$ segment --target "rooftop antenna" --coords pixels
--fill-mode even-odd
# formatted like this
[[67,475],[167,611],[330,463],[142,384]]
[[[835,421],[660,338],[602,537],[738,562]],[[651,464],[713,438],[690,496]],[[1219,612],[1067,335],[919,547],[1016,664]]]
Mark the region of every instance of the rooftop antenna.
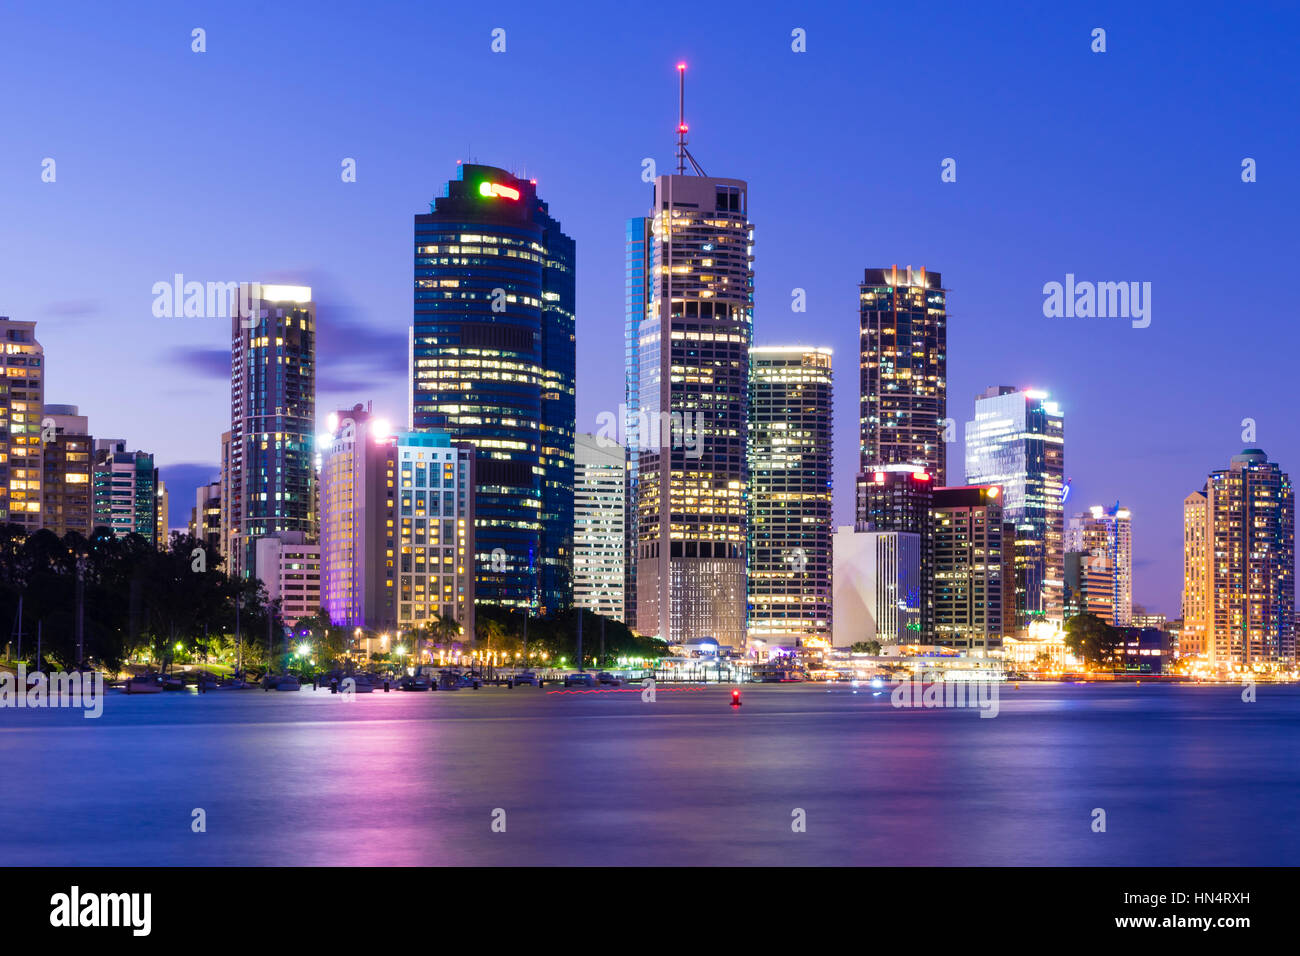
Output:
[[679,76],[679,116],[677,150],[677,171],[678,175],[685,174],[685,164],[688,159],[697,175],[704,176],[706,175],[701,167],[687,148],[687,140],[686,136],[688,128],[684,118],[684,77],[687,66],[683,61],[677,64]]

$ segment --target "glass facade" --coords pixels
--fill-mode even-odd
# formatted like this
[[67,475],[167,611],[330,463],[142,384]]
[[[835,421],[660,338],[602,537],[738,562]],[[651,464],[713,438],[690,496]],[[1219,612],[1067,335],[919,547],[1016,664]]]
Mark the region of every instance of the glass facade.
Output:
[[965,471],[968,484],[993,484],[1002,488],[1004,519],[1015,527],[1016,629],[1023,632],[1032,621],[1046,618],[1060,624],[1064,617],[1064,538],[1063,500],[1064,478],[1064,421],[1060,407],[1043,392],[993,386],[975,400],[975,419],[965,425]]
[[493,166],[463,165],[427,214],[417,215],[414,222],[414,320],[411,339],[411,425],[414,430],[437,429],[475,447],[476,589],[481,602],[530,608],[542,614],[571,605],[572,597],[573,476],[575,343],[575,245],[537,197],[535,184]]
[[2,380],[0,384],[0,520],[19,525],[29,532],[42,527],[43,459],[41,444],[41,426],[44,404],[44,382],[43,349],[35,337],[35,322],[18,322],[0,316],[0,335],[3,339]]

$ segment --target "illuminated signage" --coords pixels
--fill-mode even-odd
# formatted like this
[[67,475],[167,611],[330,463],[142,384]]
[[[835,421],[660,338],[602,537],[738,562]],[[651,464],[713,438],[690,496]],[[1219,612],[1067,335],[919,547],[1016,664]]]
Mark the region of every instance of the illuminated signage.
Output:
[[508,198],[512,200],[518,200],[520,197],[520,193],[517,189],[496,183],[485,182],[480,184],[479,190],[481,195],[489,197],[495,197]]

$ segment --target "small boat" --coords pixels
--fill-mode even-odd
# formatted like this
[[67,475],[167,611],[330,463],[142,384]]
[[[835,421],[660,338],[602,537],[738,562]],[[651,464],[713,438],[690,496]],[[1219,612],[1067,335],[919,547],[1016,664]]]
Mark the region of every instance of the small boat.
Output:
[[429,690],[430,686],[430,679],[421,673],[416,675],[403,677],[399,682],[398,689],[404,691],[420,692]]
[[184,691],[187,689],[183,678],[179,676],[173,675],[172,676],[164,677],[161,682],[161,689],[164,691]]
[[131,677],[124,683],[125,694],[152,694],[159,693],[163,690],[163,686],[154,675],[145,675],[141,677]]
[[[372,693],[375,689],[375,683],[368,674],[355,674],[344,678],[343,681],[353,680],[353,683],[350,688],[351,692],[356,693]],[[340,689],[346,691],[349,689],[348,685],[341,682]]]
[[278,691],[299,691],[301,688],[301,683],[298,677],[290,674],[286,674],[278,677],[275,682],[274,689]]

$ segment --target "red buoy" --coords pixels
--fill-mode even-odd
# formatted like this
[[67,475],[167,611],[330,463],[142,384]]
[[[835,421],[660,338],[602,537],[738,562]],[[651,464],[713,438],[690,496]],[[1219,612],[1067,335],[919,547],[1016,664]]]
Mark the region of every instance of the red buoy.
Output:
[[731,706],[736,707],[741,706],[740,693],[739,689],[733,689],[732,693]]

